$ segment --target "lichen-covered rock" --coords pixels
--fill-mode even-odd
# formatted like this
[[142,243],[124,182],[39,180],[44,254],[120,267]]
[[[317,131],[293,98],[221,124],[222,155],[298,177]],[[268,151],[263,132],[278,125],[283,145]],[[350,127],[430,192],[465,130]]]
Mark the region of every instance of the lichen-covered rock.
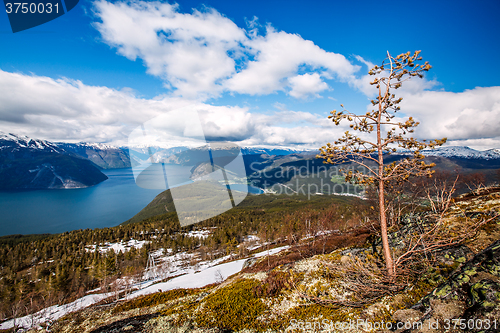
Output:
[[400,309],[393,313],[392,320],[396,323],[400,322],[401,323],[409,322],[411,323],[419,321],[420,319],[423,315],[421,312],[414,309]]
[[460,263],[464,263],[473,257],[473,253],[467,246],[463,245],[459,245],[451,248],[447,248],[442,250],[435,253],[435,257],[437,260],[439,262],[446,265],[452,265],[457,262]]
[[251,267],[257,263],[259,259],[257,258],[250,258],[244,261],[246,262],[243,263],[243,267],[241,268],[244,269],[250,267]]
[[470,288],[470,293],[472,297],[470,299],[471,303],[470,312],[474,311],[477,307],[485,312],[489,312],[494,309],[500,305],[500,283],[489,280],[482,280],[474,284]]
[[352,257],[347,255],[343,255],[340,259],[340,261],[342,264],[346,264],[352,260]]
[[465,302],[457,300],[451,300],[431,299],[430,303],[433,313],[433,318],[441,320],[451,320],[455,318],[460,318],[463,314],[466,307]]
[[[439,322],[440,329],[433,332],[445,332],[444,328],[452,319],[498,320],[500,313],[500,240],[498,240],[468,261],[456,272],[450,276],[448,280],[439,286],[413,306],[412,309],[425,314],[420,320],[425,328],[428,323]],[[406,330],[403,332],[417,332],[417,330]]]

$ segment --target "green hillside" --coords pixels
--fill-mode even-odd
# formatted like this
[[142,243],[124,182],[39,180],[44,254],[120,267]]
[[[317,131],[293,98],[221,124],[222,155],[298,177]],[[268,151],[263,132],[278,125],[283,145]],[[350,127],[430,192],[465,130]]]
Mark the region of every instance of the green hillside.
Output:
[[[326,207],[334,203],[345,204],[352,202],[363,202],[360,199],[351,197],[335,195],[318,195],[310,196],[299,194],[292,195],[282,194],[278,195],[272,194],[261,194],[259,195],[249,194],[239,205],[228,211],[228,215],[234,212],[241,212],[257,210],[268,212],[291,211],[310,206],[319,207]],[[132,218],[121,224],[124,225],[135,223],[157,216],[175,212],[175,207],[170,190],[166,190],[155,197],[148,205]]]

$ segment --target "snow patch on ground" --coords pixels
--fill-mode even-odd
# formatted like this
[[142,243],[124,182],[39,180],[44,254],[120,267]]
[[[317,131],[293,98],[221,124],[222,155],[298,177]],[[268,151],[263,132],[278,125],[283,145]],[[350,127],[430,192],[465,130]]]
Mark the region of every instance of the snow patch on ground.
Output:
[[[139,296],[150,294],[160,291],[165,291],[178,288],[199,288],[213,283],[220,282],[228,277],[241,271],[244,263],[248,258],[227,262],[233,257],[229,255],[210,261],[201,261],[197,259],[197,254],[183,252],[169,255],[172,251],[168,248],[164,257],[165,249],[160,249],[150,254],[156,257],[158,263],[155,268],[159,273],[155,279],[149,281],[136,283],[132,286],[139,289],[124,297],[124,299],[132,299]],[[25,328],[38,327],[42,324],[54,321],[69,313],[77,311],[111,297],[116,297],[118,292],[114,292],[88,295],[66,305],[55,305],[44,309],[32,315],[9,320],[0,324],[0,329],[10,329],[14,327],[21,327]],[[257,258],[278,253],[289,248],[289,246],[283,246],[254,254],[250,257]],[[97,248],[102,252],[107,252],[112,248],[116,251],[122,248],[116,246],[123,243],[108,243],[107,247],[94,245],[93,252]],[[145,242],[131,240],[127,244],[142,246]],[[117,281],[118,285],[132,285],[133,281]],[[159,282],[171,276],[177,276],[165,282]],[[252,240],[259,239],[251,237]]]
[[334,195],[343,196],[348,196],[355,197],[359,198],[363,200],[367,200],[367,198],[366,198],[362,195],[353,194],[349,193],[333,193]]
[[188,231],[190,232],[186,233],[186,236],[191,237],[200,238],[204,239],[208,237],[212,232],[212,231],[207,229],[203,229],[202,230],[198,230]]
[[247,235],[244,240],[246,242],[250,242],[254,241],[256,242],[260,241],[260,238],[255,235]]
[[[133,293],[126,298],[129,299],[157,292],[160,290],[165,291],[178,288],[200,288],[213,283],[220,282],[221,276],[224,280],[229,276],[237,273],[242,270],[244,263],[248,258],[221,264],[217,263],[228,259],[224,257],[202,265],[200,266],[200,271],[188,270],[186,274],[172,279],[166,282],[156,283]],[[252,256],[256,258],[268,255],[272,255],[289,248],[289,246],[283,246],[258,253]]]
[[141,248],[150,241],[141,241],[132,239],[127,242],[113,243],[105,243],[102,245],[87,245],[86,250],[90,252],[95,252],[97,248],[100,253],[105,253],[113,249],[115,253],[121,252],[124,253],[128,251],[133,247],[137,249]]
[[105,293],[103,294],[98,294],[88,295],[78,299],[71,303],[63,305],[55,305],[44,309],[34,314],[9,320],[0,324],[0,329],[3,330],[10,329],[14,327],[20,327],[27,328],[40,326],[40,324],[54,321],[69,313],[77,311],[94,304],[115,294],[113,293]]

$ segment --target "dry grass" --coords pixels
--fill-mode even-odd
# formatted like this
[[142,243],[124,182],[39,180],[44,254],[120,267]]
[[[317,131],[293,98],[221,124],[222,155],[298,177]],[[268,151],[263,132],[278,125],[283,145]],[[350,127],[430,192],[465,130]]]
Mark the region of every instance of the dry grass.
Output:
[[269,260],[262,260],[250,267],[245,268],[242,272],[245,273],[253,273],[261,271],[268,271],[280,266],[284,266],[292,264],[300,260],[308,258],[320,254],[329,253],[340,248],[349,247],[355,247],[364,246],[368,238],[372,235],[372,231],[370,229],[362,227],[343,234],[329,234],[317,239],[314,243],[310,242],[293,246],[287,252],[274,255],[270,255]]

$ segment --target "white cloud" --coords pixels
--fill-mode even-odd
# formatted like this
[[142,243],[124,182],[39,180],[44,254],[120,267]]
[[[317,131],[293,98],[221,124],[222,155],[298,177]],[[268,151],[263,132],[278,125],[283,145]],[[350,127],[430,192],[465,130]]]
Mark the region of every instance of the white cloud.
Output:
[[[375,97],[379,91],[374,87],[376,86],[370,84],[375,78],[379,78],[387,75],[387,71],[382,74],[375,75],[369,75],[368,71],[372,69],[375,65],[369,61],[358,55],[355,55],[356,60],[362,63],[366,66],[366,74],[358,77],[351,77],[348,82],[350,86],[362,92],[367,96],[371,98]],[[413,94],[422,92],[424,90],[432,89],[441,84],[435,80],[429,80],[425,77],[422,79],[414,79],[405,81],[401,88],[392,91],[398,95],[402,95],[406,93],[410,93]]]
[[226,78],[233,74],[235,66],[235,60],[227,54],[239,48],[239,42],[245,39],[245,33],[230,20],[224,17],[215,10],[209,9],[205,12],[195,11],[191,14],[182,14],[177,11],[177,6],[159,2],[122,2],[112,3],[104,1],[95,2],[96,14],[103,22],[95,24],[105,42],[117,48],[119,53],[132,60],[139,58],[143,60],[147,68],[148,73],[162,78],[170,85],[178,90],[178,94],[187,97],[196,97],[200,94],[205,95],[217,95],[222,88],[218,81]]
[[309,74],[307,73],[302,75],[298,75],[294,77],[289,78],[288,80],[292,89],[288,94],[296,98],[304,98],[308,96],[312,95],[316,97],[320,97],[319,92],[323,91],[328,89],[328,85],[322,81],[320,75],[317,73]]
[[[55,140],[126,143],[126,138],[131,130],[144,122],[168,111],[192,104],[193,102],[176,98],[142,99],[125,92],[103,87],[85,85],[80,81],[65,79],[54,79],[46,77],[5,72],[0,70],[0,126],[1,130],[30,136],[36,138]],[[234,112],[234,108],[228,108],[229,112]],[[210,105],[205,108],[215,108]]]
[[[265,36],[257,36],[247,41],[251,53],[255,53],[255,59],[246,63],[246,68],[236,74],[227,81],[226,86],[228,90],[251,95],[266,94],[287,89],[287,78],[295,77],[301,65],[309,66],[310,70],[322,70],[345,81],[352,79],[354,73],[360,68],[352,65],[343,55],[323,50],[311,41],[305,40],[298,35],[275,31],[272,27],[268,27]],[[323,81],[325,89],[327,85]]]
[[447,137],[451,140],[459,140],[493,138],[500,136],[500,87],[478,87],[458,93],[442,91],[421,91],[417,93],[403,93],[402,111],[406,114],[414,116],[421,123],[415,134],[423,138],[434,138]]
[[250,32],[238,27],[230,20],[213,9],[185,14],[178,12],[177,6],[166,3],[136,1],[111,3],[104,0],[95,1],[95,14],[102,22],[95,24],[105,42],[117,49],[119,53],[132,60],[143,59],[149,73],[163,79],[166,85],[176,89],[175,93],[179,96],[204,99],[218,96],[224,91],[255,95],[269,94],[278,91],[288,91],[291,96],[302,98],[306,95],[316,95],[318,91],[327,90],[327,84],[315,72],[313,85],[307,90],[305,76],[299,83],[297,77],[301,66],[306,66],[309,72],[321,71],[324,78],[335,78],[346,82],[355,80],[354,73],[359,70],[359,66],[354,66],[342,55],[326,51],[320,48],[311,41],[305,40],[298,35],[274,30],[271,26],[267,27],[265,35],[259,35],[256,28],[257,22],[256,18],[249,22]]
[[284,104],[279,102],[275,102],[273,105],[273,107],[281,111],[285,111],[287,110],[287,106]]
[[493,148],[500,148],[500,136],[496,136],[498,137],[490,138],[469,139],[461,140],[451,140],[447,141],[446,146],[467,146],[474,149],[479,150],[485,150]]
[[369,70],[373,68],[376,65],[371,62],[365,59],[359,55],[355,55],[356,60],[357,60],[365,65],[368,69]]
[[[88,86],[79,81],[5,72],[0,70],[0,130],[53,141],[88,142],[103,142],[118,145],[126,145],[128,136],[132,131],[143,123],[173,110],[188,106],[198,111],[205,136],[209,139],[224,138],[242,144],[280,144],[284,145],[317,143],[317,147],[334,133],[340,133],[330,127],[327,119],[308,112],[290,111],[278,111],[267,115],[250,112],[248,108],[224,106],[216,106],[170,97],[150,99],[138,98],[126,91],[119,91],[105,87]],[[318,132],[313,128],[324,128],[324,135]],[[178,119],[181,124],[189,120]],[[176,133],[180,138],[183,133]]]
[[224,138],[226,140],[237,141],[244,140],[255,133],[256,129],[255,117],[246,108],[219,106],[203,106],[204,111],[200,113],[201,121],[206,139]]
[[[225,106],[216,106],[170,97],[147,99],[138,98],[127,91],[119,91],[105,87],[89,86],[79,81],[5,72],[0,70],[0,130],[55,141],[74,141],[104,142],[118,145],[127,143],[127,138],[131,131],[143,123],[167,112],[187,106],[199,111],[205,135],[210,139],[225,138],[242,145],[272,145],[293,146],[300,145],[312,148],[317,148],[340,137],[349,124],[344,122],[336,126],[324,116],[303,111],[291,111],[281,104],[276,104],[280,109],[264,114],[251,112],[248,108]],[[422,91],[417,94],[406,94],[402,110],[407,114],[414,116],[421,122],[416,134],[420,138],[439,138],[445,136],[450,138],[450,144],[460,144],[483,149],[500,147],[499,123],[500,115],[500,87],[473,89],[458,93],[439,91]]]

